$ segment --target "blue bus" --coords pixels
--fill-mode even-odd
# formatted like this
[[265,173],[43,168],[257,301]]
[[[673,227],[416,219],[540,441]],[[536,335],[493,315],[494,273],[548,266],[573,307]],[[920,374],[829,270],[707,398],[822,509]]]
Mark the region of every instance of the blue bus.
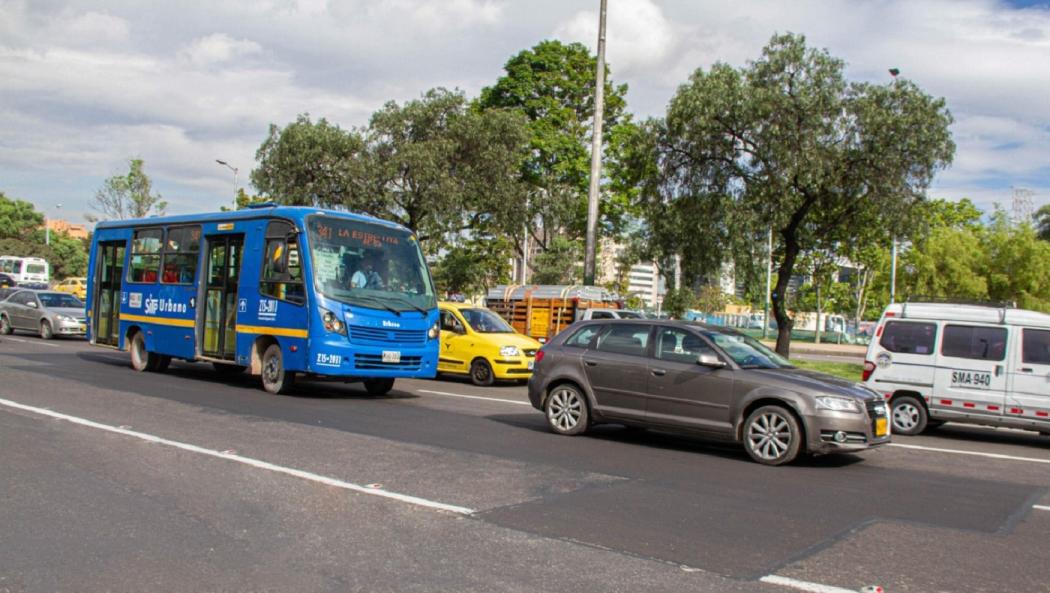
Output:
[[164,371],[173,359],[211,362],[218,372],[259,374],[264,390],[277,394],[287,392],[298,374],[362,382],[370,395],[389,392],[396,377],[435,377],[439,347],[438,309],[432,279],[415,236],[403,226],[366,216],[328,210],[267,204],[240,211],[103,222],[95,227],[89,259],[87,306],[90,343],[128,351],[135,371]]

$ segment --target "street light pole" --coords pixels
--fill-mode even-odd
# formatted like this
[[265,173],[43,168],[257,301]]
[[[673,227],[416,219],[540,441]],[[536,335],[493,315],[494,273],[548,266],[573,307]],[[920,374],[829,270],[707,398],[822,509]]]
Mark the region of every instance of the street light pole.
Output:
[[602,129],[604,109],[605,53],[606,12],[607,0],[601,0],[600,8],[595,91],[594,118],[592,134],[591,166],[588,199],[588,213],[586,235],[584,275],[584,285],[595,285],[596,251],[596,230],[599,207],[599,198],[602,150]]
[[220,159],[216,159],[215,162],[230,169],[234,174],[235,186],[235,190],[239,189],[239,185],[238,178],[239,169],[229,164],[225,161]]
[[[892,238],[891,259],[890,298],[889,300],[890,304],[895,303],[895,289],[898,248],[896,235]],[[893,83],[896,87],[898,80],[897,78],[900,73],[899,69],[895,67],[887,70],[893,79]]]

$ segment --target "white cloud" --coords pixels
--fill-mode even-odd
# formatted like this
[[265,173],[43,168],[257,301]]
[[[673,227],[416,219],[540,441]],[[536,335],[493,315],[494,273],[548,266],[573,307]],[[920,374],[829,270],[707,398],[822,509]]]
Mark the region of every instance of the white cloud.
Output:
[[224,33],[218,33],[194,40],[189,46],[180,51],[180,55],[194,64],[203,66],[227,62],[239,58],[261,53],[263,48],[256,42],[244,39],[234,39]]
[[[620,75],[628,76],[645,68],[659,65],[670,57],[676,41],[676,32],[659,7],[650,0],[622,0],[614,3],[607,11],[606,34],[607,60]],[[596,52],[599,21],[598,11],[580,11],[555,28],[554,36],[561,39],[581,42]]]

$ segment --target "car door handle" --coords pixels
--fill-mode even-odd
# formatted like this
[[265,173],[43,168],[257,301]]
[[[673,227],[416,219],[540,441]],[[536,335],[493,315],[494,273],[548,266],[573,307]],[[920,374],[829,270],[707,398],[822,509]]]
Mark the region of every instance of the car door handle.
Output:
[[597,361],[588,360],[584,360],[584,363],[588,366],[589,366],[593,367],[598,365]]
[[651,373],[655,376],[662,376],[666,375],[666,370],[660,369],[651,369]]

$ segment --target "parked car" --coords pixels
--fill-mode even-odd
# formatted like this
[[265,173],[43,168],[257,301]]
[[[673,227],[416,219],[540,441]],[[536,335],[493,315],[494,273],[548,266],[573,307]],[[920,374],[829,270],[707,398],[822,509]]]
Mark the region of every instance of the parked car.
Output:
[[889,305],[884,312],[866,353],[863,380],[891,403],[893,431],[907,435],[917,434],[948,421],[1032,430],[1050,435],[1050,315],[1007,307],[938,303],[906,303]]
[[538,341],[517,332],[498,315],[487,309],[464,303],[441,302],[440,307],[441,345],[438,366],[439,373],[468,375],[474,384],[485,386],[493,384],[495,380],[526,380],[531,376],[536,353],[541,345]]
[[864,450],[890,441],[887,407],[880,396],[863,385],[816,372],[798,369],[761,343],[734,330],[687,321],[619,320],[582,322],[559,335],[538,353],[535,371],[528,384],[531,404],[545,413],[550,428],[558,434],[576,435],[601,422],[686,431],[740,443],[755,461],[772,466],[792,462],[801,452],[814,454]]
[[71,294],[82,300],[86,300],[86,289],[87,285],[86,278],[78,277],[70,277],[55,285],[52,290]]
[[15,278],[9,274],[5,273],[0,273],[0,288],[11,288],[17,286],[17,282]]
[[44,339],[50,339],[56,335],[67,336],[82,336],[86,334],[85,304],[75,297],[66,293],[51,291],[26,290],[17,290],[0,303],[0,334],[8,335],[17,330],[34,332]]

